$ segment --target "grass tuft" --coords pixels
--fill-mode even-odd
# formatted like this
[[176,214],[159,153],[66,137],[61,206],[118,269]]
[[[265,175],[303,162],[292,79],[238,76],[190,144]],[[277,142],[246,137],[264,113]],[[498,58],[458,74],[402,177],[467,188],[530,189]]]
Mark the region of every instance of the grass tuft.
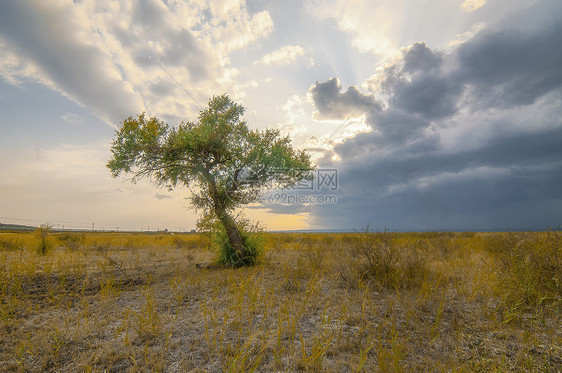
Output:
[[250,267],[197,270],[194,263],[210,262],[217,253],[209,250],[209,238],[196,234],[57,233],[45,231],[46,251],[35,250],[42,238],[39,233],[0,233],[0,314],[0,372],[150,371],[237,372],[300,371],[314,372],[523,371],[562,371],[561,274],[560,232],[506,233],[463,233],[441,232],[413,233],[372,232],[367,230],[352,234],[262,234],[260,245],[265,257]]

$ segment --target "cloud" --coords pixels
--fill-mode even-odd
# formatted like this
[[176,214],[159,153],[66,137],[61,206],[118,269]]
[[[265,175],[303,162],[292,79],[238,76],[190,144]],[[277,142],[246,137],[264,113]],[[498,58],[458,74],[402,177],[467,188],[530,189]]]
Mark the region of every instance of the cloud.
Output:
[[305,49],[300,46],[296,45],[287,45],[265,55],[260,59],[254,62],[254,64],[262,63],[260,64],[270,65],[275,64],[280,65],[289,64],[296,60],[297,57],[305,54]]
[[404,110],[405,112],[419,114],[423,117],[429,119],[436,119],[452,115],[456,112],[458,101],[462,92],[462,86],[448,80],[437,74],[423,74],[411,80],[399,79],[393,84],[390,90],[392,96],[391,103],[393,107]]
[[130,111],[140,111],[143,107],[142,102],[131,86],[122,80],[119,71],[111,62],[110,56],[104,51],[82,38],[85,34],[90,34],[88,28],[89,20],[70,3],[46,4],[41,2],[32,4],[13,1],[2,2],[0,13],[0,33],[7,41],[10,48],[22,59],[33,62],[46,80],[51,82],[57,89],[82,105],[86,105],[98,115],[107,120],[121,118]]
[[555,47],[562,42],[562,24],[556,21],[552,21],[531,32],[524,32],[520,30],[490,31],[484,31],[479,33],[473,38],[458,47],[455,54],[459,64],[453,78],[460,82],[471,85],[474,90],[474,95],[482,104],[514,106],[530,104],[551,91],[558,89],[562,83],[562,49]]
[[443,59],[440,53],[437,53],[428,48],[426,44],[422,42],[418,42],[413,44],[408,48],[402,50],[404,63],[403,70],[405,72],[426,72],[441,68]]
[[456,46],[462,44],[470,39],[476,34],[480,31],[485,28],[486,24],[485,22],[478,22],[472,25],[471,24],[470,30],[457,34],[456,39],[449,43],[449,46]]
[[256,88],[260,85],[254,80],[249,81],[234,85],[231,90],[231,98],[236,101],[239,101],[246,97],[246,89],[251,88]]
[[347,33],[351,39],[351,43],[360,53],[370,53],[383,58],[390,58],[401,46],[410,44],[416,41],[423,40],[442,46],[446,45],[465,24],[466,13],[459,11],[458,2],[447,0],[434,0],[430,2],[423,1],[395,0],[364,1],[360,0],[316,0],[310,2],[308,8],[310,13],[323,20],[332,20],[340,31]]
[[212,40],[212,44],[216,47],[219,54],[224,63],[228,62],[228,57],[231,52],[245,47],[254,42],[269,35],[273,30],[274,26],[273,21],[267,11],[262,11],[250,16],[245,7],[237,9],[239,11],[230,13],[227,17],[222,17],[204,25],[203,30],[209,35]]
[[315,118],[321,120],[342,120],[354,115],[361,116],[363,111],[367,109],[374,110],[379,110],[380,106],[371,96],[362,94],[356,87],[351,86],[343,93],[341,93],[342,89],[340,82],[337,78],[332,78],[325,82],[318,82],[310,88],[308,92],[313,102],[316,109]]
[[360,1],[330,1],[319,1],[314,4],[310,11],[322,19],[335,19],[339,29],[352,35],[352,43],[361,53],[371,52],[378,54],[389,54],[396,50],[397,44],[392,36],[393,32],[393,25],[390,19],[398,19],[391,16],[392,10],[392,5],[388,2],[377,2],[377,4],[367,5]]
[[472,12],[482,7],[486,4],[487,0],[465,0],[461,5],[461,9],[464,11],[468,12]]
[[289,123],[293,123],[298,122],[299,118],[303,119],[306,115],[304,110],[305,100],[297,95],[293,95],[287,99],[286,103],[279,108],[284,112]]
[[114,125],[129,115],[144,111],[163,118],[178,119],[195,115],[200,107],[171,79],[169,74],[201,102],[218,91],[228,91],[237,85],[235,69],[229,66],[231,53],[265,37],[273,30],[273,21],[266,10],[251,14],[243,1],[191,2],[187,3],[150,0],[138,2],[129,1],[87,0],[76,2],[65,0],[50,4],[39,2],[25,3],[9,0],[0,4],[0,42],[3,52],[0,57],[1,77],[12,85],[33,80],[54,89],[90,110],[109,124]]
[[[320,167],[339,167],[340,193],[337,209],[314,205],[308,210],[329,227],[357,227],[371,222],[379,229],[385,226],[397,229],[469,229],[544,228],[561,224],[562,194],[559,187],[562,179],[562,114],[559,102],[562,97],[562,52],[554,46],[562,44],[562,26],[543,12],[553,12],[552,7],[545,7],[543,2],[525,11],[541,19],[540,26],[530,27],[514,25],[509,28],[485,29],[449,51],[436,51],[424,43],[415,43],[402,51],[401,58],[379,72],[367,85],[376,93],[362,93],[350,86],[344,94],[337,78],[317,83],[309,91],[319,116],[326,119],[337,119],[354,112],[366,116],[366,122],[374,131],[361,133],[338,144],[319,161]],[[360,101],[373,103],[360,106]]]
[[166,194],[156,193],[154,196],[158,199],[170,199],[174,197],[171,196]]
[[78,115],[73,113],[67,113],[62,116],[62,118],[65,122],[75,124],[83,123],[83,119]]

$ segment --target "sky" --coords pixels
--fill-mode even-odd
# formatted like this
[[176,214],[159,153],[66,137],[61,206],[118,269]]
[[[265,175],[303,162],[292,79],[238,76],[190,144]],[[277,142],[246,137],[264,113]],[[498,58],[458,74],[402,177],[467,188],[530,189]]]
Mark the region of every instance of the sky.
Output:
[[183,121],[194,121],[211,96],[225,93],[247,108],[245,119],[255,129],[276,128],[292,138],[294,147],[308,151],[318,168],[315,181],[289,190],[271,190],[260,200],[244,209],[245,215],[272,230],[358,230],[368,225],[375,230],[494,230],[545,229],[562,225],[562,3],[558,0],[311,0],[300,1],[230,0],[119,0],[59,0],[39,1],[4,0],[0,6],[0,223],[39,225],[47,222],[55,227],[136,230],[189,230],[195,227],[198,213],[190,208],[187,189],[163,190],[144,180],[133,185],[127,178],[114,179],[106,167],[115,130],[126,117],[144,112],[174,126]]

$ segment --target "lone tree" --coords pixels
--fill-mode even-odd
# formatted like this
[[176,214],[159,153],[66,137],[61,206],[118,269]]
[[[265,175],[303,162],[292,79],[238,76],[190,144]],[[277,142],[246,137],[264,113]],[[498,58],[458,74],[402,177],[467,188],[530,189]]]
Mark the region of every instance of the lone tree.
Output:
[[273,182],[282,187],[289,187],[301,180],[310,177],[312,168],[309,154],[293,149],[289,137],[283,137],[278,130],[268,129],[261,131],[249,129],[245,120],[240,119],[246,109],[231,100],[227,94],[211,98],[207,107],[200,111],[197,122],[182,122],[177,128],[171,127],[154,117],[146,118],[144,113],[124,120],[116,132],[116,136],[112,143],[112,156],[107,165],[115,178],[122,173],[132,174],[132,182],[146,178],[158,186],[172,189],[178,186],[185,186],[191,190],[190,202],[196,209],[203,210],[206,216],[213,216],[219,222],[227,236],[230,261],[229,265],[238,266],[254,264],[256,258],[248,246],[247,237],[233,218],[234,209],[259,199],[267,185]]

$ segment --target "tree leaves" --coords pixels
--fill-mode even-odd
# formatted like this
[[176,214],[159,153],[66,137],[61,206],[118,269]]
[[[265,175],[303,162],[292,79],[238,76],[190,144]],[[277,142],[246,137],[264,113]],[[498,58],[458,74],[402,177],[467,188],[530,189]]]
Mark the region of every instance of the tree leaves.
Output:
[[268,129],[260,131],[250,129],[241,118],[245,111],[244,107],[232,101],[228,95],[214,96],[199,114],[197,122],[182,122],[177,128],[171,127],[154,117],[147,119],[144,113],[126,119],[116,132],[111,150],[112,156],[107,165],[115,178],[122,173],[132,174],[132,182],[146,177],[159,186],[166,186],[171,189],[177,186],[184,186],[196,191],[191,195],[191,202],[194,207],[208,211],[219,207],[227,211],[256,200],[263,192],[264,187],[274,181],[283,186],[290,186],[310,175],[312,168],[309,154],[292,148],[290,138],[281,136],[278,130]]

